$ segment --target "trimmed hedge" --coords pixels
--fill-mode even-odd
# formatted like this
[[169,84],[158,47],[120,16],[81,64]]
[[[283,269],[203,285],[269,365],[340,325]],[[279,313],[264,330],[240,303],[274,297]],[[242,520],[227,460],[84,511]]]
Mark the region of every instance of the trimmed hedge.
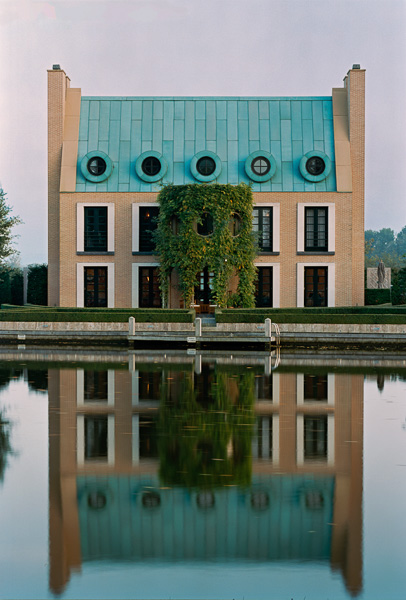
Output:
[[321,324],[325,323],[336,324],[406,324],[406,310],[401,314],[384,314],[380,313],[352,314],[320,314],[312,313],[310,314],[286,312],[270,313],[251,313],[242,311],[238,313],[217,311],[216,316],[217,323],[263,323],[268,316],[278,324],[284,323],[311,324]]
[[365,305],[372,305],[390,303],[391,299],[390,289],[365,289]]
[[381,314],[406,314],[406,306],[360,306],[358,307],[333,307],[319,308],[308,307],[304,308],[300,307],[286,308],[267,308],[245,309],[217,309],[216,314],[220,313],[225,314],[252,314],[269,316],[282,314],[315,315],[343,314],[345,315],[352,314],[356,315],[361,314],[368,314],[372,313]]
[[104,310],[84,309],[69,309],[61,310],[41,308],[28,310],[26,309],[19,309],[15,310],[11,309],[0,311],[0,321],[59,322],[128,322],[129,317],[134,317],[136,322],[177,323],[190,323],[194,321],[195,312],[187,309],[172,310],[158,309],[110,309]]

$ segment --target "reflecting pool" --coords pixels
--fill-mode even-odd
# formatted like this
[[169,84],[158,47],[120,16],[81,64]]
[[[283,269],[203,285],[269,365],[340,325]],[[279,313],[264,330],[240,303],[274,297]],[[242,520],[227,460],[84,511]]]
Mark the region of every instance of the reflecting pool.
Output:
[[371,600],[405,599],[406,481],[406,357],[357,355],[238,353],[167,351],[106,352],[18,350],[0,349],[0,598],[127,598],[342,599],[355,598]]

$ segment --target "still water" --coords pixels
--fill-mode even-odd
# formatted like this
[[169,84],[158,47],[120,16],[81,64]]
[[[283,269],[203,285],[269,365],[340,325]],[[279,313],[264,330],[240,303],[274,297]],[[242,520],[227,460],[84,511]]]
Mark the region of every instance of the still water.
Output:
[[359,356],[237,354],[170,352],[54,352],[0,350],[0,598],[131,598],[338,599],[406,599],[406,357],[369,357]]

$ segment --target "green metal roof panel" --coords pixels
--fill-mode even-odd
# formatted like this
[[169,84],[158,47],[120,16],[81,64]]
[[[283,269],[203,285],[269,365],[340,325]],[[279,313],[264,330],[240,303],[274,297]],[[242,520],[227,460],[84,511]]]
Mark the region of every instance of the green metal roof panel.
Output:
[[[101,150],[109,156],[114,166],[113,173],[106,182],[96,183],[85,180],[78,167],[76,191],[109,191],[118,192],[159,191],[161,182],[145,183],[136,175],[135,162],[142,152],[152,150],[162,153],[168,163],[168,169],[163,181],[178,184],[197,182],[190,172],[190,161],[196,153],[206,150],[216,153],[222,161],[222,171],[216,181],[223,183],[251,183],[254,191],[336,191],[332,97],[285,97],[265,98],[243,97],[224,98],[208,97],[143,97],[83,97],[81,101],[78,154],[78,165],[88,152]],[[305,181],[298,170],[302,155],[314,150],[324,152],[332,162],[331,172],[325,180],[315,183]],[[244,165],[248,154],[258,150],[271,153],[276,160],[277,170],[271,180],[261,183],[251,181],[245,171]]]

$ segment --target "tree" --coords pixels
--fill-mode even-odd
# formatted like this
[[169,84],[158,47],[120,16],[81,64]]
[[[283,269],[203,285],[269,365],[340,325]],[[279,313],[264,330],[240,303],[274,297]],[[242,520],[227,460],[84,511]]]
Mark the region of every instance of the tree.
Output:
[[13,239],[12,230],[14,226],[23,223],[19,216],[11,216],[12,208],[6,204],[6,194],[1,187],[0,189],[0,264],[4,263],[4,260],[17,252],[12,245]]

